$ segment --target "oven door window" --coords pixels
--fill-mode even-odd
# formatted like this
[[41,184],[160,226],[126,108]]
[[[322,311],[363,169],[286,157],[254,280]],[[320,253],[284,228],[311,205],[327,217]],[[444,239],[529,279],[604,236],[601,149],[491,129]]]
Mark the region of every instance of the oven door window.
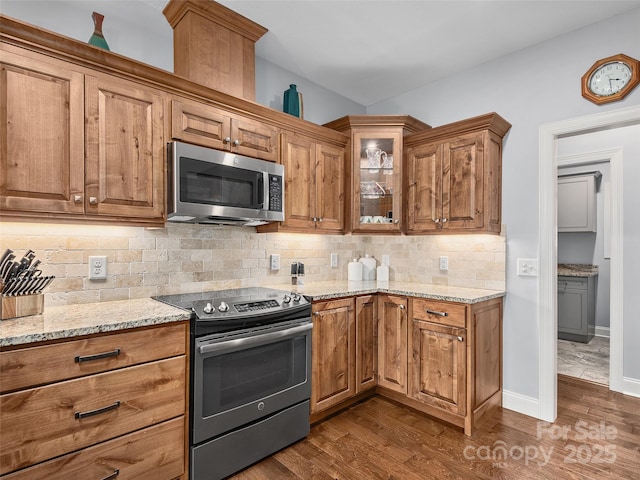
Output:
[[263,207],[264,190],[263,173],[220,164],[180,157],[180,201],[186,203],[207,204],[242,208],[259,209]]
[[307,381],[307,367],[306,336],[298,336],[273,343],[221,354],[203,359],[203,382],[202,413],[205,418],[246,404],[286,390]]

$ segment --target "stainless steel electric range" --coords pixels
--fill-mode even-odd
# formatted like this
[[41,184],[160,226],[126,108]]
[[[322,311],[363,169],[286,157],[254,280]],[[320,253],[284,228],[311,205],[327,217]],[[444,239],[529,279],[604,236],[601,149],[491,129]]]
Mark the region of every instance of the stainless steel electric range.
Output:
[[279,290],[255,287],[201,293],[160,296],[154,299],[191,311],[190,479],[195,480],[217,480],[226,477],[304,437],[309,433],[309,402],[311,390],[311,302],[303,296]]

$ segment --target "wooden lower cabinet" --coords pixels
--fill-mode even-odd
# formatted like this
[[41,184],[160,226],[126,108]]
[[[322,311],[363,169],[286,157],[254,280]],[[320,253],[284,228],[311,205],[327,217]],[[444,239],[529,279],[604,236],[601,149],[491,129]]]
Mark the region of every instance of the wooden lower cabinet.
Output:
[[502,297],[471,304],[466,304],[385,294],[377,294],[313,303],[314,323],[312,361],[313,372],[311,410],[312,423],[376,393],[462,428],[469,436],[486,415],[502,405]]
[[378,341],[377,337],[378,325],[378,304],[376,295],[368,295],[366,296],[356,297],[355,315],[356,329],[356,389],[358,393],[374,388],[377,384],[377,360],[378,356],[377,345]]
[[355,343],[354,298],[347,298],[313,304],[312,375],[311,415],[339,404],[355,395],[356,391],[355,378]]
[[501,405],[502,389],[502,298],[468,305],[413,298],[410,303],[411,326],[409,332],[409,380],[408,397],[415,402],[413,406],[464,428],[465,434],[469,435],[485,414],[493,408]]
[[181,323],[94,336],[65,342],[33,346],[0,352],[0,372],[3,382],[0,398],[0,443],[0,475],[11,474],[6,478],[111,478],[115,471],[121,472],[119,478],[145,478],[162,479],[187,478],[186,439],[188,403],[188,322]]
[[400,393],[406,394],[407,388],[407,297],[384,295],[378,295],[378,385]]

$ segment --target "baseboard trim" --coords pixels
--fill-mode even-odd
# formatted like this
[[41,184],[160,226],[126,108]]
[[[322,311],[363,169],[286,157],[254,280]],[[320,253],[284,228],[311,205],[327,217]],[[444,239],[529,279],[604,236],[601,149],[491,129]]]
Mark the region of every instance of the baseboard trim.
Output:
[[503,389],[502,402],[502,407],[511,410],[536,418],[541,418],[539,410],[540,406],[539,400],[535,398],[504,390]]
[[610,327],[595,326],[595,335],[597,336],[610,338]]
[[623,386],[622,390],[623,394],[632,396],[640,398],[640,380],[628,377],[623,377]]

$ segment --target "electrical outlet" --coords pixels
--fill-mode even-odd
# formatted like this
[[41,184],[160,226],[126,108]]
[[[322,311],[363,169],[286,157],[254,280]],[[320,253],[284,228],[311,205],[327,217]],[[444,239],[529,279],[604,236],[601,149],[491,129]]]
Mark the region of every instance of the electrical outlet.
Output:
[[537,259],[533,259],[517,258],[517,276],[534,277],[538,277],[538,269],[539,267]]
[[383,254],[381,257],[381,265],[385,266],[389,266],[390,264],[390,256],[387,254]]
[[95,280],[102,280],[107,278],[107,256],[89,256],[89,279]]
[[330,258],[330,265],[333,269],[334,268],[338,266],[338,254],[336,253],[331,253]]
[[270,268],[272,271],[276,271],[280,270],[280,254],[271,254],[270,260]]
[[439,267],[440,271],[448,271],[448,256],[440,256],[439,259]]

